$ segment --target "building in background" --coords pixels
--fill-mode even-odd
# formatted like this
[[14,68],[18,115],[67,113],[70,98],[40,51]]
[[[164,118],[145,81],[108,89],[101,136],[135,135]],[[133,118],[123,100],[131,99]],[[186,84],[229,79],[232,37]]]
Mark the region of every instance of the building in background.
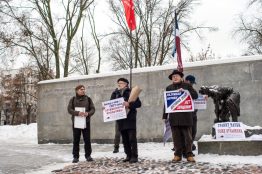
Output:
[[38,80],[38,73],[34,69],[30,67],[18,69],[12,70],[6,70],[0,71],[0,110],[3,111],[1,115],[1,124],[9,124],[13,125],[22,124],[28,124],[36,121],[36,108],[37,104],[36,91],[37,91],[36,87]]

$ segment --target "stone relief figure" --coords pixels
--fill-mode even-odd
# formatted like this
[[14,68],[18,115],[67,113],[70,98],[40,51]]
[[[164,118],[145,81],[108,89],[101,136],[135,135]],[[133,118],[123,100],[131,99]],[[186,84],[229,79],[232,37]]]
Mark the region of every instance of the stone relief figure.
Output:
[[215,111],[216,117],[214,121],[214,123],[221,122],[226,122],[230,121],[230,116],[233,117],[231,121],[236,122],[238,121],[238,116],[240,116],[240,96],[239,92],[233,91],[233,88],[229,87],[222,87],[215,85],[211,86],[201,86],[200,90],[199,91],[200,94],[207,95],[212,98],[215,106]]

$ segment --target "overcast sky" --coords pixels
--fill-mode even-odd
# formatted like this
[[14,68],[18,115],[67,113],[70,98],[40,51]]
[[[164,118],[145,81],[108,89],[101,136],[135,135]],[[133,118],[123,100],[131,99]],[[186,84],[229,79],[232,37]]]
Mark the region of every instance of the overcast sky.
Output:
[[[191,18],[194,24],[204,24],[205,26],[209,26],[218,27],[218,31],[212,33],[210,32],[203,32],[204,37],[205,36],[204,40],[200,40],[194,35],[192,35],[190,40],[188,40],[188,44],[189,44],[193,54],[196,54],[202,50],[200,49],[206,49],[210,43],[211,48],[215,54],[216,57],[228,58],[229,57],[237,57],[243,54],[245,48],[244,44],[240,43],[238,39],[234,39],[232,35],[233,31],[233,28],[237,26],[236,22],[240,13],[246,11],[248,0],[200,0],[201,4],[195,7],[194,12]],[[96,9],[96,13],[98,17],[96,22],[97,27],[103,32],[105,32],[111,29],[113,24],[108,15],[109,13],[109,7],[107,3],[103,1],[96,1],[97,5]],[[182,58],[185,58],[189,56],[186,50],[182,50]]]
[[244,51],[244,45],[240,43],[238,39],[233,37],[233,28],[237,26],[237,22],[240,13],[245,11],[247,6],[247,0],[202,0],[202,4],[195,9],[195,14],[193,17],[194,20],[199,23],[204,23],[208,26],[213,26],[218,27],[219,31],[211,33],[207,33],[205,40],[201,41],[195,38],[192,38],[193,43],[196,43],[196,47],[193,47],[194,53],[202,49],[200,48],[206,48],[209,43],[210,43],[212,49],[217,56],[225,57],[240,56]]
[[[194,24],[203,24],[206,26],[211,26],[218,27],[218,31],[213,33],[207,32],[203,32],[205,38],[204,40],[200,40],[192,35],[192,37],[189,43],[194,54],[201,51],[202,48],[206,49],[209,43],[210,43],[212,49],[216,56],[221,57],[232,57],[239,56],[243,53],[244,49],[244,45],[239,43],[239,40],[233,38],[232,35],[233,27],[237,26],[236,25],[236,21],[240,13],[246,10],[247,2],[246,0],[199,0],[200,4],[194,8],[194,12],[191,18]],[[112,22],[108,19],[108,20],[105,19],[108,12],[108,5],[101,1],[99,1],[97,10],[99,11],[100,17],[101,20],[97,21],[97,25],[104,31],[111,28]],[[184,56],[188,56],[185,50],[182,50],[182,54],[184,54]]]

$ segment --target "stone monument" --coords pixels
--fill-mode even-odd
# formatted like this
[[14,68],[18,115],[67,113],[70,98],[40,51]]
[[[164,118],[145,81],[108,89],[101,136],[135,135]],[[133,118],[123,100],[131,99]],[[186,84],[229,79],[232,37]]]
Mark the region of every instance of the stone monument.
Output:
[[215,113],[216,117],[214,120],[215,125],[212,128],[212,136],[202,136],[198,142],[198,153],[211,153],[223,155],[245,155],[243,156],[252,155],[262,155],[262,128],[258,126],[259,127],[251,127],[243,124],[237,120],[240,115],[240,96],[239,92],[234,91],[232,87],[222,87],[215,85],[212,86],[202,86],[198,92],[202,94],[212,98],[215,106]]

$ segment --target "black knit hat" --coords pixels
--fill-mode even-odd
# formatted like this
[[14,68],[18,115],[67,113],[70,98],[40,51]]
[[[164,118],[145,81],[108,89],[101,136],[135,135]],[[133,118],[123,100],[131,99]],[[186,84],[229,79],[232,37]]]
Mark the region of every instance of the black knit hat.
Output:
[[196,84],[195,77],[193,75],[190,75],[186,76],[185,80],[189,81],[191,84]]
[[129,84],[129,81],[127,79],[123,78],[119,78],[117,81],[117,82],[121,81],[126,83]]
[[171,80],[172,80],[172,76],[175,74],[181,75],[180,76],[182,79],[184,75],[183,72],[181,72],[175,69],[176,70],[172,70],[174,71],[167,77]]

